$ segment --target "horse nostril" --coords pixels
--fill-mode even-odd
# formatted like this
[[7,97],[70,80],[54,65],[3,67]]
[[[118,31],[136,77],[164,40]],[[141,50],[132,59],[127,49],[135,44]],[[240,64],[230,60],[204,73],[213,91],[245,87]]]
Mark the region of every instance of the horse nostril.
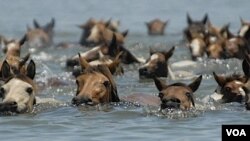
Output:
[[12,106],[16,106],[17,104],[17,102],[11,102],[10,105]]
[[172,99],[169,101],[176,103],[180,103],[180,100],[176,98]]
[[175,99],[162,99],[162,106],[161,104],[162,108],[178,108],[180,105],[180,100],[173,98]]
[[86,104],[87,104],[91,105],[93,101],[91,101],[93,100],[89,98],[85,98],[84,100],[83,98],[83,102]]
[[169,100],[165,99],[164,100],[163,98],[162,103],[166,104]]
[[72,104],[77,106],[83,103],[85,104],[92,105],[93,103],[92,99],[85,97],[80,97],[82,98],[76,97],[75,96],[72,100]]
[[140,68],[139,71],[140,74],[144,74],[147,73],[147,68]]
[[74,105],[79,105],[79,99],[76,97],[73,98],[71,103]]

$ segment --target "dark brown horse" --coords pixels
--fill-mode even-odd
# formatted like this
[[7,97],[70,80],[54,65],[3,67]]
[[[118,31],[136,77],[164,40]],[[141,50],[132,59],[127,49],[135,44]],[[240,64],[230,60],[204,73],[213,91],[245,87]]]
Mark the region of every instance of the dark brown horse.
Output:
[[168,59],[173,55],[175,48],[176,47],[172,47],[169,51],[158,52],[150,51],[150,57],[145,64],[140,67],[139,70],[139,74],[140,78],[153,78],[154,76],[161,77],[167,77],[168,75]]
[[[202,20],[193,20],[187,12],[187,24],[188,24],[186,28],[184,30],[184,36],[186,39],[190,37],[194,38],[198,36],[205,37],[206,30],[207,26],[208,16],[209,15],[205,14]],[[188,35],[190,36],[187,36]]]

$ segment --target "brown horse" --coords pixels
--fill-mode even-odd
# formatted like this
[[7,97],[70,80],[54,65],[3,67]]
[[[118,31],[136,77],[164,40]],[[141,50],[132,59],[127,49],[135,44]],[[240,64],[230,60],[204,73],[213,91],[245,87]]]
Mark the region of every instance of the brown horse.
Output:
[[78,26],[81,30],[82,28],[82,33],[79,43],[84,46],[90,46],[91,44],[86,40],[90,34],[91,33],[91,29],[97,24],[102,24],[104,25],[109,29],[114,32],[117,32],[118,30],[118,28],[120,24],[120,22],[118,21],[111,20],[111,19],[107,21],[102,20],[98,20],[91,18],[89,20],[82,24]]
[[244,75],[239,75],[235,74],[227,76],[219,75],[218,75],[214,72],[213,71],[214,78],[216,81],[218,85],[218,87],[215,92],[221,95],[221,99],[218,100],[218,102],[224,103],[237,102],[241,103],[245,99],[246,93],[245,88],[246,84],[248,81],[248,77]]
[[245,52],[250,52],[250,47],[248,42],[245,38],[238,36],[234,36],[230,37],[226,42],[225,45],[225,52],[227,56],[227,58],[233,58],[244,59],[244,56]]
[[[30,55],[29,52],[25,57],[21,58],[21,47],[24,43],[26,40],[26,36],[24,36],[21,40],[17,41],[18,40],[9,40],[11,41],[6,40],[4,41],[3,50],[5,54],[5,62],[6,60],[10,67],[10,71],[13,74],[15,74],[20,72],[23,73],[25,69],[25,64],[28,59],[29,59]],[[4,62],[0,61],[0,70],[1,70],[2,64]],[[0,77],[2,80],[1,73],[1,72],[0,73]]]
[[162,21],[159,19],[155,19],[149,22],[146,22],[146,25],[148,30],[148,34],[151,35],[164,35],[164,32],[166,25],[167,27],[168,21]]
[[31,29],[29,26],[26,33],[27,37],[28,46],[31,47],[47,47],[53,44],[54,28],[55,24],[55,20],[53,17],[50,22],[43,26],[42,26],[35,20],[33,21],[34,27],[34,29]]
[[5,80],[5,83],[1,86],[0,91],[0,97],[4,100],[0,104],[0,112],[6,112],[23,113],[30,112],[33,110],[33,106],[36,102],[35,98],[36,88],[35,84],[33,80],[36,72],[35,64],[32,59],[25,70],[27,70],[25,74],[21,74],[13,75],[10,72],[10,68],[9,64],[5,60],[1,68],[2,76]]
[[195,103],[193,94],[199,87],[202,80],[202,75],[199,76],[199,77],[195,79],[192,83],[188,84],[189,85],[182,83],[176,83],[168,85],[166,83],[159,79],[155,77],[154,80],[156,86],[159,91],[159,96],[161,100],[161,109],[169,109],[173,108],[176,109],[187,110],[193,107],[195,107]]
[[163,52],[156,52],[150,51],[150,55],[151,55],[149,59],[148,59],[146,63],[139,68],[139,74],[140,78],[153,78],[154,76],[161,77],[167,77],[168,75],[168,59],[172,56],[175,49],[175,47],[172,47],[169,51]]
[[187,22],[188,26],[184,29],[184,36],[187,40],[188,36],[186,35],[190,35],[193,38],[199,36],[203,37],[204,39],[205,35],[207,26],[208,16],[209,15],[205,14],[202,20],[193,20],[187,12]]
[[80,57],[79,60],[83,71],[76,77],[76,81],[77,87],[76,95],[72,100],[72,104],[77,105],[77,106],[84,103],[84,104],[89,105],[96,105],[101,103],[118,102],[120,101],[119,97],[118,97],[116,85],[114,80],[113,79],[112,75],[109,70],[105,65],[90,66],[86,61]]
[[118,44],[123,44],[128,33],[128,30],[125,31],[121,33],[119,32],[115,32],[106,27],[104,24],[103,24],[98,23],[94,25],[90,31],[90,33],[86,40],[88,42],[95,44],[100,44],[108,42],[112,42],[111,41],[113,37],[113,35],[115,35],[117,40]]

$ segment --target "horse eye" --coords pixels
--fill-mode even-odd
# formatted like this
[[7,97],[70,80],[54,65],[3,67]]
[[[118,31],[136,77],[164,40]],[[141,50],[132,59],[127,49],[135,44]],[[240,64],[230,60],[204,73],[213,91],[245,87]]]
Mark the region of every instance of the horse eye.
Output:
[[29,88],[26,89],[26,92],[30,94],[32,94],[33,90],[30,86]]
[[110,82],[108,81],[104,81],[103,84],[105,87],[109,87],[110,86]]
[[229,87],[225,87],[225,91],[230,92],[231,90],[231,88]]
[[161,91],[158,96],[162,99],[164,95]]
[[186,96],[189,98],[190,98],[192,94],[190,92],[186,92]]

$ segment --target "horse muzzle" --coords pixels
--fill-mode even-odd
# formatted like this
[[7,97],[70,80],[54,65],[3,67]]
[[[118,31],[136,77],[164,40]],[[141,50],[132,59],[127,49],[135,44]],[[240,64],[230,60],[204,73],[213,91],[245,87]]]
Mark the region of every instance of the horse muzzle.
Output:
[[17,110],[18,106],[16,102],[3,102],[5,103],[0,103],[0,112],[17,112]]

